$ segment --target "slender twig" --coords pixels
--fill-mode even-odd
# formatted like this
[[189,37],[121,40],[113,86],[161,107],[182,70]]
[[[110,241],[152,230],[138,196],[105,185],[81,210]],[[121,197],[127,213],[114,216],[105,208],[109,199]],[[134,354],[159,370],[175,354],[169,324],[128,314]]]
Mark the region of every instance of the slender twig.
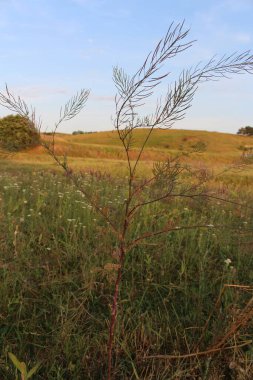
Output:
[[211,349],[215,349],[224,347],[227,341],[233,336],[234,336],[239,329],[247,324],[247,322],[251,320],[253,316],[253,296],[248,302],[244,308],[237,317],[235,321],[233,322],[228,330],[211,348]]
[[229,350],[241,348],[250,345],[252,342],[252,340],[248,340],[240,344],[231,346],[227,346],[218,348],[213,348],[205,351],[201,351],[183,355],[154,355],[146,356],[142,359],[155,359],[174,360],[179,360],[191,358],[196,357],[196,358],[202,356],[209,356],[213,354],[217,353],[223,350]]
[[[200,225],[195,225],[185,226],[177,227],[179,226],[164,228],[164,229],[152,232],[147,232],[143,234],[137,238],[129,242],[128,247],[127,245],[128,249],[129,250],[133,248],[143,240],[152,238],[160,235],[165,234],[176,231],[186,230],[197,229],[202,229],[200,228],[208,229],[212,228],[213,229],[219,229],[224,228],[232,230],[236,230],[239,228],[237,227],[229,227],[225,225],[214,225],[202,224]],[[253,229],[244,229],[248,231],[253,231]]]
[[197,350],[200,346],[205,334],[211,319],[215,311],[218,310],[222,301],[222,298],[225,292],[228,288],[238,290],[248,291],[252,290],[252,286],[233,284],[224,284],[221,290],[213,308],[208,317],[202,330],[201,336],[200,337],[195,347],[195,350]]
[[49,155],[54,159],[59,166],[63,168],[63,169],[79,191],[84,195],[86,199],[96,212],[101,215],[111,228],[114,233],[118,236],[119,236],[119,231],[111,220],[107,215],[96,202],[92,198],[88,193],[81,185],[77,178],[69,167],[66,161],[61,161],[57,155],[55,154],[55,150],[53,149],[48,145],[44,145],[44,146],[47,150]]

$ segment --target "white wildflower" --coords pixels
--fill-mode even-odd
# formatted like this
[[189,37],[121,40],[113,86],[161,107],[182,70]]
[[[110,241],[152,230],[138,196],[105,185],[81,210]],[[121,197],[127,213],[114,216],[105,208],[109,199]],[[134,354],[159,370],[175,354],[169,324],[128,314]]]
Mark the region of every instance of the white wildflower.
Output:
[[228,267],[232,262],[230,258],[229,258],[228,258],[224,260],[224,262]]

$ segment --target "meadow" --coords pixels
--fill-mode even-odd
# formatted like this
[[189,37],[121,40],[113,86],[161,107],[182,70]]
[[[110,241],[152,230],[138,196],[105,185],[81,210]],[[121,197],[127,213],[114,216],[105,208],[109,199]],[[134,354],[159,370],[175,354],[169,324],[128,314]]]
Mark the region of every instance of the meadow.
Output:
[[[195,131],[154,131],[140,163],[140,179],[151,173],[154,162],[192,149],[200,143],[205,146],[205,152],[186,155],[181,158],[196,168],[206,168],[219,172],[232,165],[232,169],[207,184],[216,198],[174,198],[142,208],[132,227],[130,239],[134,239],[147,231],[161,228],[168,219],[175,227],[173,231],[147,239],[130,251],[126,258],[121,287],[113,357],[113,379],[165,380],[174,379],[251,379],[253,375],[252,309],[253,271],[252,242],[253,215],[252,168],[251,162],[241,162],[241,146],[252,144],[250,137]],[[40,147],[2,158],[0,165],[0,282],[0,342],[1,348],[0,379],[13,380],[17,374],[8,356],[8,352],[12,352],[30,367],[41,361],[40,370],[34,375],[34,379],[102,379],[106,377],[108,329],[117,264],[115,253],[117,243],[105,220],[92,208],[80,191]],[[116,222],[120,223],[124,212],[127,180],[125,176],[127,170],[123,152],[116,138],[115,132],[103,132],[78,136],[56,135],[56,149],[58,154],[67,153],[71,168],[82,171],[81,181],[86,191],[96,197],[101,208],[107,211]],[[146,131],[141,129],[134,134],[136,147]]]
[[[168,156],[193,151],[196,146],[203,145],[204,154],[200,156],[196,153],[191,155],[190,162],[195,165],[199,163],[213,168],[217,167],[218,169],[240,161],[243,146],[253,146],[252,137],[225,133],[201,131],[175,130],[164,130],[158,129],[153,131],[142,155],[142,166],[144,171],[144,175],[147,175],[147,170],[152,170],[153,161],[166,160]],[[55,138],[56,146],[55,148],[58,155],[62,155],[66,154],[72,167],[76,169],[95,169],[123,174],[117,168],[121,169],[126,160],[125,154],[116,131],[109,131],[105,132],[91,133],[79,135],[62,134],[58,133]],[[44,148],[39,146],[27,151],[21,152],[9,157],[8,162],[12,161],[17,165],[45,165],[52,168],[54,163],[47,153]],[[136,159],[140,147],[148,133],[148,129],[137,129],[134,134],[134,144],[131,153],[131,159]],[[47,135],[43,135],[43,140],[50,142],[53,136]],[[248,176],[252,176],[252,170],[246,170],[241,176],[245,174]]]

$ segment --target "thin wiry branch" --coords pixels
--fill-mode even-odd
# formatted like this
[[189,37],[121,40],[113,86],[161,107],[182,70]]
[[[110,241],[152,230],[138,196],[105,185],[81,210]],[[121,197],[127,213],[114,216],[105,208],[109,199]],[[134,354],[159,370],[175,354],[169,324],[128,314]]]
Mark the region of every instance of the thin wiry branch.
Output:
[[78,93],[72,97],[60,111],[60,117],[59,121],[55,124],[55,128],[53,132],[53,140],[51,144],[46,143],[48,142],[43,142],[43,146],[60,167],[62,167],[65,172],[72,181],[77,189],[78,188],[85,197],[94,210],[99,214],[107,221],[111,228],[113,232],[117,234],[118,232],[116,228],[110,219],[103,211],[87,192],[80,184],[77,177],[72,170],[68,165],[67,159],[66,155],[62,160],[58,157],[55,151],[55,137],[56,131],[61,122],[67,121],[75,117],[84,107],[88,99],[90,92],[91,91],[83,89]]
[[59,120],[55,123],[54,129],[52,133],[51,151],[52,149],[54,152],[55,146],[55,135],[61,123],[70,120],[79,114],[84,107],[88,99],[90,92],[90,90],[85,89],[81,89],[81,91],[76,93],[73,97],[71,97],[64,107],[61,107]]
[[[55,147],[55,135],[59,126],[62,122],[70,120],[76,116],[84,107],[88,99],[90,91],[85,89],[80,90],[82,91],[76,93],[65,105],[65,106],[61,108],[59,120],[55,123],[54,128],[52,132],[52,141],[49,143],[45,141],[41,141],[43,146],[51,155],[59,165],[60,159],[58,157],[56,161]],[[29,119],[31,122],[31,126],[34,126],[38,132],[40,132],[42,123],[39,117],[36,121],[35,110],[33,107],[29,107],[25,101],[19,96],[13,95],[9,90],[6,84],[5,93],[0,92],[0,105],[1,105],[9,110]],[[64,167],[64,162],[62,162],[62,167]]]
[[168,91],[162,106],[162,102],[160,99],[158,102],[152,127],[163,127],[167,128],[172,126],[175,121],[181,120],[184,118],[186,110],[191,107],[194,96],[199,84],[208,81],[215,81],[224,78],[229,78],[229,75],[236,74],[253,73],[253,55],[248,51],[239,54],[235,53],[229,55],[225,55],[220,58],[213,57],[205,64],[201,65],[201,63],[194,67],[183,71],[178,79]]
[[[90,91],[82,89],[81,91],[71,98],[61,110],[60,113],[60,117],[58,121],[55,125],[55,128],[53,132],[53,140],[51,144],[45,141],[41,141],[42,146],[46,149],[48,153],[55,161],[65,172],[72,180],[75,185],[82,193],[86,198],[96,212],[102,215],[102,216],[108,223],[112,229],[114,233],[117,233],[117,229],[112,222],[96,203],[80,185],[76,177],[73,173],[70,167],[68,165],[67,158],[65,155],[62,159],[58,157],[55,151],[55,137],[56,131],[61,122],[73,119],[83,108],[87,101]],[[11,111],[16,113],[29,119],[34,126],[35,118],[35,109],[32,107],[29,108],[26,102],[20,97],[16,97],[9,92],[7,85],[6,86],[6,94],[0,92],[0,104]]]
[[[210,172],[205,169],[192,169],[188,164],[182,164],[180,158],[184,156],[189,156],[190,153],[197,152],[194,150],[188,154],[184,153],[180,155],[163,162],[158,162],[154,164],[152,177],[146,180],[135,188],[133,192],[133,197],[139,200],[129,211],[128,217],[132,220],[138,210],[145,206],[174,198],[187,198],[196,201],[204,198],[208,200],[214,199],[245,208],[251,209],[251,207],[242,203],[229,200],[213,195],[207,190],[206,185],[209,182],[219,177],[232,168],[229,167],[224,169],[217,173]],[[146,188],[149,192],[148,193],[144,192]]]
[[76,93],[65,105],[65,106],[60,109],[60,117],[58,123],[58,124],[63,121],[67,121],[70,120],[80,113],[84,107],[88,99],[90,92],[90,90],[82,89],[81,91]]
[[202,228],[206,229],[213,228],[220,228],[225,226],[216,226],[204,224],[195,224],[197,225],[192,225],[182,226],[178,227],[178,226],[173,227],[171,226],[166,227],[161,230],[149,232],[143,234],[135,239],[131,241],[128,247],[129,250],[133,248],[137,245],[142,241],[149,238],[153,238],[160,235],[172,232],[184,230],[198,229]]
[[157,104],[152,123],[152,128],[156,127],[160,127],[169,128],[177,121],[182,120],[185,116],[186,111],[190,108],[196,91],[198,87],[198,82],[196,78],[192,78],[191,74],[188,70],[184,70],[181,74],[178,80],[173,85],[169,86],[168,91],[163,101],[160,99]]
[[252,340],[248,340],[244,342],[243,343],[230,346],[224,346],[217,348],[211,348],[207,350],[203,351],[198,351],[183,355],[150,355],[143,358],[146,359],[152,359],[152,360],[156,359],[161,360],[161,359],[166,360],[184,360],[189,358],[196,357],[195,358],[203,356],[210,356],[223,350],[232,350],[244,347],[249,345],[252,344]]
[[3,107],[7,108],[11,111],[25,117],[30,117],[32,113],[33,115],[33,110],[27,106],[26,102],[19,96],[15,96],[11,93],[10,93],[7,85],[6,83],[5,90],[6,93],[0,92],[0,103]]
[[138,109],[145,104],[146,100],[153,95],[155,88],[168,76],[169,72],[159,76],[159,71],[163,63],[191,46],[193,42],[185,43],[182,42],[188,34],[189,30],[183,31],[184,23],[175,26],[171,25],[164,39],[160,40],[153,52],[149,53],[143,65],[132,78],[126,74],[123,69],[116,67],[114,70],[113,77],[118,93],[115,99],[116,105],[116,113],[115,126],[118,131],[129,161],[129,147],[125,142],[130,136],[132,140],[132,133],[136,128],[145,127],[150,128],[142,144],[133,168],[131,166],[131,175],[135,174],[138,163],[141,158],[144,149],[152,133],[154,128],[169,128],[177,121],[182,120],[185,116],[187,110],[191,107],[194,96],[199,84],[208,81],[214,81],[224,78],[228,78],[233,74],[253,73],[253,55],[248,51],[241,53],[234,53],[230,55],[224,55],[220,58],[215,56],[210,59],[207,63],[202,64],[201,62],[194,67],[182,71],[179,77],[173,84],[169,86],[165,97],[160,97],[157,101],[156,109],[153,114],[141,118],[138,113]]
[[[141,235],[135,239],[131,241],[127,247],[128,250],[132,249],[139,244],[142,240],[153,238],[157,236],[173,232],[181,231],[182,230],[203,229],[214,229],[218,230],[223,229],[228,229],[237,231],[239,226],[229,227],[227,225],[223,225],[201,224],[195,224],[197,225],[176,226],[166,226],[162,229],[157,231],[147,232]],[[253,230],[249,228],[244,230],[249,231],[253,232]]]
[[235,52],[229,55],[224,55],[220,58],[212,57],[202,68],[200,64],[198,64],[193,71],[192,77],[193,79],[197,78],[199,82],[212,81],[217,80],[221,78],[229,78],[231,74],[241,74],[246,73],[253,74],[253,56],[249,50],[246,51],[241,53]]
[[159,70],[165,61],[176,56],[178,54],[189,48],[192,44],[192,42],[181,42],[187,37],[189,30],[184,30],[184,23],[174,25],[172,22],[164,38],[159,41],[153,52],[149,53],[144,63],[138,71],[131,77],[126,74],[122,68],[115,67],[113,73],[113,79],[119,95],[116,98],[116,113],[115,126],[117,130],[123,128],[127,125],[132,125],[132,117],[137,115],[136,108],[140,107],[146,99],[152,95],[156,87],[160,84],[162,80],[168,76],[169,71],[162,75],[157,74]]
[[40,118],[36,119],[35,114],[35,109],[31,106],[29,107],[27,103],[19,96],[16,96],[10,92],[8,87],[6,83],[5,90],[5,94],[4,92],[0,92],[0,105],[8,109],[12,112],[16,113],[23,117],[24,117],[30,120],[31,124],[31,128],[35,128],[38,132],[39,133],[41,129],[42,123],[41,119]]

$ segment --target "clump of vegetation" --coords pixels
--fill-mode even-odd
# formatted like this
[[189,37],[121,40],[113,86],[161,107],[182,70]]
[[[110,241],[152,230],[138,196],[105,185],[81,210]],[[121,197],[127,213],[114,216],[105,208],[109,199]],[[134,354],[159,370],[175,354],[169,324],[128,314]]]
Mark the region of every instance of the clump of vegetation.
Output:
[[36,373],[40,366],[40,363],[36,364],[32,369],[28,371],[27,368],[26,364],[24,362],[20,362],[17,358],[13,353],[9,352],[8,355],[10,359],[14,365],[16,369],[20,372],[21,376],[21,380],[27,380],[31,378]]
[[53,134],[53,132],[43,132],[44,135],[52,136]]
[[76,130],[78,131],[73,131],[72,134],[73,135],[88,134],[96,133],[96,131],[88,131]]
[[19,115],[10,115],[0,119],[0,144],[2,148],[11,151],[18,151],[38,145],[40,142],[40,136],[37,130],[32,122],[27,117]]
[[74,131],[73,130],[72,135],[76,135],[85,134],[85,132],[81,130],[76,130],[78,131]]
[[194,151],[199,152],[204,152],[207,148],[207,143],[206,143],[202,141],[199,141],[197,142],[191,146]]
[[242,135],[253,136],[253,127],[249,126],[245,126],[247,127],[243,127],[238,130],[237,134]]

